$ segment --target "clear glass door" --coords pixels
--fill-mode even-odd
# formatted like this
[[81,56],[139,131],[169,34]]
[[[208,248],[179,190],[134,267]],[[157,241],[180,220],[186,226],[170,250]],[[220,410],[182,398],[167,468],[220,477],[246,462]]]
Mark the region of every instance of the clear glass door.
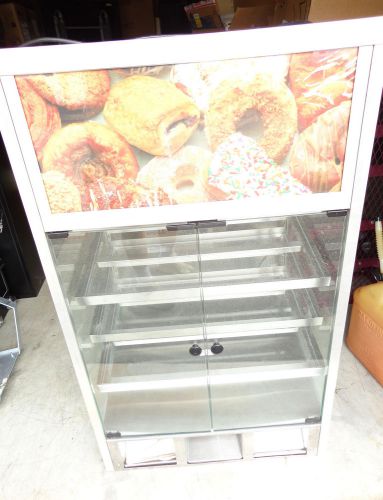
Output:
[[212,412],[212,427],[216,430],[319,421],[326,378],[337,291],[337,281],[346,218],[345,214],[332,217],[322,214],[270,219],[227,225],[221,228],[198,228],[206,336],[208,345],[207,354]]
[[129,436],[208,431],[212,428],[208,391],[202,307],[196,231],[169,231],[165,228],[154,227],[141,230],[112,230],[51,235],[49,242],[77,338],[107,436]]

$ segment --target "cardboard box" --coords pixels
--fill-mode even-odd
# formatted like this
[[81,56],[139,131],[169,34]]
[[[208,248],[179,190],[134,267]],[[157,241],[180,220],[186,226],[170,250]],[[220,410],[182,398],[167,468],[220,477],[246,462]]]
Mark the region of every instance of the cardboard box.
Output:
[[274,14],[274,4],[270,3],[251,7],[237,7],[232,21],[230,26],[230,30],[248,29],[253,28],[265,27],[270,26],[273,20]]
[[129,38],[154,35],[156,34],[156,24],[155,20],[153,0],[142,0],[138,1],[132,0],[119,0],[120,26],[122,38]]
[[332,0],[311,0],[311,6],[308,16],[308,20],[312,22],[317,22],[335,20],[347,19],[374,16],[379,16],[383,15],[383,0],[338,0],[335,2]]
[[218,12],[221,18],[228,15],[233,15],[234,13],[234,5],[233,0],[216,0],[216,4]]
[[185,11],[191,25],[193,33],[199,32],[214,31],[223,31],[224,27],[215,2],[207,3],[198,2],[186,6]]
[[41,36],[38,27],[37,18],[34,12],[30,9],[16,3],[7,3],[5,4],[0,4],[0,43],[2,47],[15,47]]
[[310,10],[311,0],[278,0],[275,8],[273,25],[278,25],[288,22],[286,23],[302,22],[307,21],[309,14]]

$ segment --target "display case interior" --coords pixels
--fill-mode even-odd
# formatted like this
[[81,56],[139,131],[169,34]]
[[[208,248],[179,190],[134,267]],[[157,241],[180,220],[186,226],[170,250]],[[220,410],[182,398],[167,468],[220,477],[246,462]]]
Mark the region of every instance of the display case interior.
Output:
[[78,341],[93,389],[106,435],[127,437],[230,430],[275,425],[319,422],[326,378],[340,264],[347,214],[322,214],[231,222],[213,221],[183,225],[160,226],[50,235],[49,242]]

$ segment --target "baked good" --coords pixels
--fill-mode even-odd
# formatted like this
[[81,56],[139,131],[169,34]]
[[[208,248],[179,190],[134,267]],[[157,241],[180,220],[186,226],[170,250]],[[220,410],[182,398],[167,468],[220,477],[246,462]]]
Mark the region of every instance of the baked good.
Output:
[[162,72],[167,66],[155,65],[157,66],[144,66],[125,68],[116,68],[110,71],[121,77],[126,77],[134,75],[146,75],[155,76]]
[[137,181],[147,188],[156,190],[161,189],[168,194],[169,197],[179,204],[188,203],[202,202],[208,199],[206,190],[208,171],[212,155],[208,150],[195,146],[185,146],[171,157],[156,157],[142,167],[137,177]]
[[296,99],[298,111],[298,123],[300,131],[306,128],[321,114],[327,110],[338,105],[345,100],[350,100],[352,95],[357,55],[357,49],[343,49],[311,52],[298,54],[294,54],[291,58],[289,74],[289,85]]
[[78,212],[82,211],[81,197],[79,189],[70,179],[61,172],[53,170],[42,174],[42,178],[44,183],[45,189],[50,207],[52,213],[57,213]]
[[295,101],[291,92],[284,83],[276,82],[268,75],[257,74],[252,80],[225,81],[220,84],[212,95],[206,115],[206,133],[210,146],[214,150],[230,135],[246,127],[246,121],[250,121],[251,125],[256,125],[257,120],[261,121],[261,133],[254,131],[259,145],[271,159],[280,162],[284,159],[290,149],[293,138],[297,128],[297,111]]
[[94,71],[86,71],[58,73],[28,76],[27,78],[30,83],[39,94],[51,103],[60,107],[66,112],[66,119],[71,120],[83,120],[98,113],[103,108],[109,92],[110,86],[110,79],[107,70],[96,70]]
[[333,189],[342,179],[345,149],[350,111],[351,105],[350,101],[344,101],[339,106],[332,108],[319,116],[314,123],[304,130],[297,138],[292,148],[289,162],[292,175],[306,185],[314,192],[327,192]]
[[173,204],[171,200],[161,189],[153,190],[148,189],[138,184],[133,180],[123,180],[112,177],[104,177],[96,180],[92,183],[87,185],[83,195],[83,207],[88,210],[104,210],[124,208],[131,208],[157,206]]
[[24,77],[16,77],[16,82],[24,112],[31,136],[32,142],[38,159],[41,159],[41,152],[46,143],[53,132],[61,127],[60,115],[56,106],[52,105],[42,98],[33,88]]
[[174,65],[170,74],[170,78],[176,85],[181,90],[191,97],[203,113],[207,111],[209,99],[215,88],[224,81],[235,79],[248,80],[253,79],[256,74],[267,74],[271,76],[274,81],[285,82],[288,73],[290,56],[284,55],[275,56],[229,60],[209,62],[205,62],[181,64]]
[[122,179],[131,179],[136,177],[138,169],[137,161],[130,145],[120,136],[112,130],[108,126],[94,122],[73,123],[60,129],[53,134],[47,143],[42,153],[41,165],[42,171],[58,170],[78,184],[89,183],[101,177],[110,176]]
[[107,122],[131,144],[152,155],[171,155],[186,143],[198,125],[200,113],[194,102],[176,87],[173,83],[148,76],[135,75],[122,80],[112,87],[104,109],[104,116]]
[[288,167],[278,165],[266,155],[265,151],[252,139],[240,133],[235,133],[228,137],[217,149],[213,157],[208,174],[208,187],[211,200],[234,200],[262,196],[272,196],[284,194],[308,194],[310,190],[292,177]]

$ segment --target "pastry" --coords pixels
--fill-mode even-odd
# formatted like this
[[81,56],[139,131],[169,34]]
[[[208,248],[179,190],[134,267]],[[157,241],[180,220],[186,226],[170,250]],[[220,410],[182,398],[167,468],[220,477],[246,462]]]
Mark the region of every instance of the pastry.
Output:
[[240,200],[246,198],[265,196],[273,196],[283,194],[305,194],[310,193],[309,189],[291,176],[288,167],[278,165],[266,155],[265,151],[257,145],[254,140],[239,133],[235,133],[227,138],[217,149],[213,157],[208,174],[208,188],[211,200]]
[[166,194],[161,189],[151,190],[141,186],[132,180],[123,180],[111,177],[104,177],[96,180],[92,183],[87,185],[83,197],[83,205],[88,210],[104,210],[124,208],[132,208],[168,205],[173,203]]
[[38,159],[40,159],[42,149],[54,131],[61,127],[60,115],[56,106],[51,105],[38,94],[24,77],[16,77],[16,82],[24,112],[31,136],[32,142]]
[[258,74],[250,81],[225,81],[217,87],[211,98],[206,116],[206,133],[210,146],[214,150],[229,136],[247,126],[247,122],[254,126],[259,119],[261,123],[261,132],[256,133],[259,146],[264,149],[269,157],[280,163],[288,153],[295,133],[297,129],[297,111],[295,101],[291,92],[285,84],[280,82],[274,82],[270,76]]
[[112,87],[104,109],[104,116],[107,122],[131,144],[144,151],[153,155],[171,155],[186,143],[198,125],[200,113],[194,102],[176,87],[173,83],[148,76],[141,76],[137,75],[126,78]]
[[327,192],[334,189],[336,185],[339,191],[342,178],[346,141],[351,104],[350,101],[344,101],[339,106],[332,108],[319,116],[314,123],[304,130],[297,138],[292,148],[290,159],[290,167],[292,175],[307,186],[314,192]]
[[59,213],[78,212],[82,211],[81,197],[79,189],[72,181],[61,172],[53,170],[42,174],[42,178],[44,183],[45,189],[50,207],[52,213]]
[[151,189],[160,189],[167,193],[169,197],[179,204],[200,202],[207,201],[207,194],[206,190],[208,170],[211,160],[211,154],[208,150],[195,146],[186,146],[170,157],[155,157],[142,168],[138,174],[137,181],[144,186]]
[[275,83],[276,81],[285,83],[289,67],[289,56],[282,55],[276,56],[207,62],[180,64],[174,65],[170,74],[170,78],[176,85],[181,90],[191,97],[203,113],[207,111],[209,99],[215,88],[224,81],[236,79],[240,79],[245,81],[253,79],[256,74],[269,74]]
[[27,78],[30,83],[39,94],[51,103],[61,107],[66,120],[83,120],[100,112],[104,105],[108,95],[110,87],[109,73],[105,70],[98,70],[96,71],[86,71],[46,74],[44,75],[28,76]]
[[105,176],[110,176],[122,179],[131,179],[136,177],[138,169],[137,161],[130,145],[120,136],[107,126],[94,122],[86,122],[84,123],[76,123],[68,125],[55,132],[51,137],[42,152],[41,167],[43,172],[54,170],[60,171],[75,182],[80,184],[94,182],[94,180]]
[[327,110],[338,105],[343,101],[351,99],[356,65],[357,49],[342,49],[294,54],[291,59],[289,74],[289,85],[296,99],[298,111],[298,121],[299,129],[303,130],[313,123],[318,116]]

